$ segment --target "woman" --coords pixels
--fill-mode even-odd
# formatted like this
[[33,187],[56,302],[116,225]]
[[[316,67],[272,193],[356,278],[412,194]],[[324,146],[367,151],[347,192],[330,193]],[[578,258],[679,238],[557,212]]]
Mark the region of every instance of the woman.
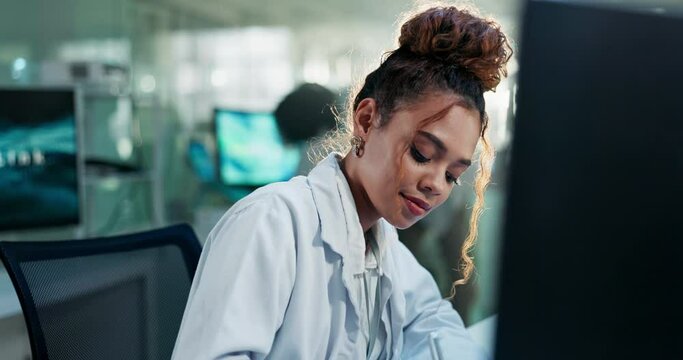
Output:
[[[438,336],[445,359],[483,359],[483,352],[472,342],[458,314],[441,297],[433,279],[398,240],[395,228],[408,228],[444,202],[464,171],[470,166],[479,138],[483,144],[482,160],[490,160],[492,150],[485,139],[487,120],[482,93],[497,86],[511,52],[506,38],[495,23],[454,7],[437,7],[417,14],[402,25],[398,49],[388,54],[378,69],[369,74],[354,99],[349,113],[352,150],[344,155],[332,152],[306,176],[263,187],[233,206],[209,234],[195,277],[174,352],[174,359],[256,358],[291,359],[430,358],[430,337]],[[464,283],[473,269],[467,253],[476,235],[476,225],[489,172],[484,163],[475,182],[477,200],[470,225],[471,233],[464,247]]]

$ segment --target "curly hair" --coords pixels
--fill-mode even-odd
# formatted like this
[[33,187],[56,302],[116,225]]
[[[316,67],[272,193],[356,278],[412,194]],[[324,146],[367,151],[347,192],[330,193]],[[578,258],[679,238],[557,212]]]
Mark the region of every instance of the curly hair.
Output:
[[[338,128],[321,141],[320,145],[310,156],[318,159],[330,151],[348,152],[353,125],[353,114],[362,100],[366,98],[374,98],[380,111],[379,126],[385,126],[391,119],[393,113],[419,101],[426,95],[436,93],[453,93],[461,98],[460,104],[478,111],[481,123],[479,165],[475,178],[474,187],[476,197],[469,223],[469,233],[462,246],[460,268],[463,278],[454,282],[450,297],[455,295],[456,286],[466,284],[475,269],[470,253],[477,239],[479,219],[484,209],[484,193],[490,181],[494,150],[487,137],[488,117],[485,109],[484,92],[495,90],[502,77],[507,76],[506,64],[512,55],[512,49],[498,23],[491,19],[480,17],[474,8],[458,8],[454,6],[437,6],[408,15],[406,21],[401,25],[398,40],[398,48],[385,54],[379,67],[367,75],[363,83],[357,85],[349,99],[345,118],[339,117]],[[435,117],[422,122],[419,127],[439,119]]]

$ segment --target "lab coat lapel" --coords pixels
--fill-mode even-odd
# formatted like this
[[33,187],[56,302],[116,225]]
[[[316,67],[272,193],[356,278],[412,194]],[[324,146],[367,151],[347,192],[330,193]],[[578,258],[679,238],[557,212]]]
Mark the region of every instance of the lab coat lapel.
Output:
[[401,336],[402,326],[399,324],[403,324],[405,319],[405,299],[401,291],[395,291],[396,278],[398,270],[394,266],[395,262],[392,255],[391,246],[387,245],[399,241],[395,228],[383,219],[379,220],[378,236],[382,236],[387,247],[382,262],[383,269],[382,274],[381,309],[387,308],[387,301],[389,311],[382,314],[382,322],[386,332],[392,338],[391,347],[391,359],[395,359],[399,358],[402,346]]
[[[363,236],[362,230],[348,185],[339,167],[336,156],[341,156],[333,153],[315,167],[310,173],[308,177],[318,212],[321,229],[321,239],[329,248],[340,256],[342,261],[342,278],[349,300],[353,307],[357,333],[360,323],[360,307],[355,296],[356,292],[352,287],[354,273],[362,274],[364,270],[364,264],[351,260],[355,258],[364,258],[356,256],[348,256],[354,251],[364,252],[363,243],[357,244],[349,240]],[[376,238],[381,239],[383,257],[382,262],[381,274],[383,278],[381,292],[381,309],[385,309],[388,302],[389,312],[382,315],[382,322],[387,333],[392,339],[391,350],[392,358],[397,358],[401,348],[400,339],[402,326],[390,326],[394,324],[403,324],[405,317],[405,300],[400,293],[394,293],[394,284],[396,272],[390,244],[398,239],[395,229],[383,219],[379,219]]]
[[322,241],[333,251],[343,258],[347,255],[346,225],[344,221],[340,221],[339,217],[342,207],[340,195],[336,183],[336,167],[334,154],[332,154],[322,161],[309,173],[308,180],[316,206],[320,223]]
[[342,275],[342,281],[353,310],[355,329],[353,336],[359,331],[360,321],[360,307],[357,300],[357,292],[353,286],[353,275],[359,271],[363,273],[363,265],[353,259],[358,257],[348,255],[353,251],[364,251],[358,249],[359,246],[350,240],[362,235],[362,231],[353,202],[348,185],[339,167],[337,158],[338,154],[332,153],[309,173],[308,179],[319,216],[322,242],[341,257]]
[[363,234],[351,190],[338,164],[339,153],[332,153],[312,170],[308,177],[318,212],[321,229],[321,238],[331,249],[342,257],[345,270],[357,275],[364,273],[364,258],[365,248]]

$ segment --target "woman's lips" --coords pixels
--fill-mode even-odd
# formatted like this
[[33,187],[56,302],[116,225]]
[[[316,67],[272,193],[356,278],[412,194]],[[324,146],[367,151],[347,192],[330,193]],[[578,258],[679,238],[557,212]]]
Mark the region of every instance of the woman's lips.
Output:
[[411,213],[416,216],[423,216],[426,212],[430,210],[430,206],[425,202],[417,198],[405,195],[401,193],[401,195],[404,199],[406,206]]

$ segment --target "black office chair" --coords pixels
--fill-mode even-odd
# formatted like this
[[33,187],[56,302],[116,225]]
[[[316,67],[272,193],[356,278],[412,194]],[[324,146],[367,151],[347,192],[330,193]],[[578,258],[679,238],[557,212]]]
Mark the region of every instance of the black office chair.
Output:
[[202,250],[192,229],[185,224],[129,235],[93,239],[49,242],[0,242],[0,256],[16,289],[26,321],[34,360],[127,359],[170,359],[200,254]]

